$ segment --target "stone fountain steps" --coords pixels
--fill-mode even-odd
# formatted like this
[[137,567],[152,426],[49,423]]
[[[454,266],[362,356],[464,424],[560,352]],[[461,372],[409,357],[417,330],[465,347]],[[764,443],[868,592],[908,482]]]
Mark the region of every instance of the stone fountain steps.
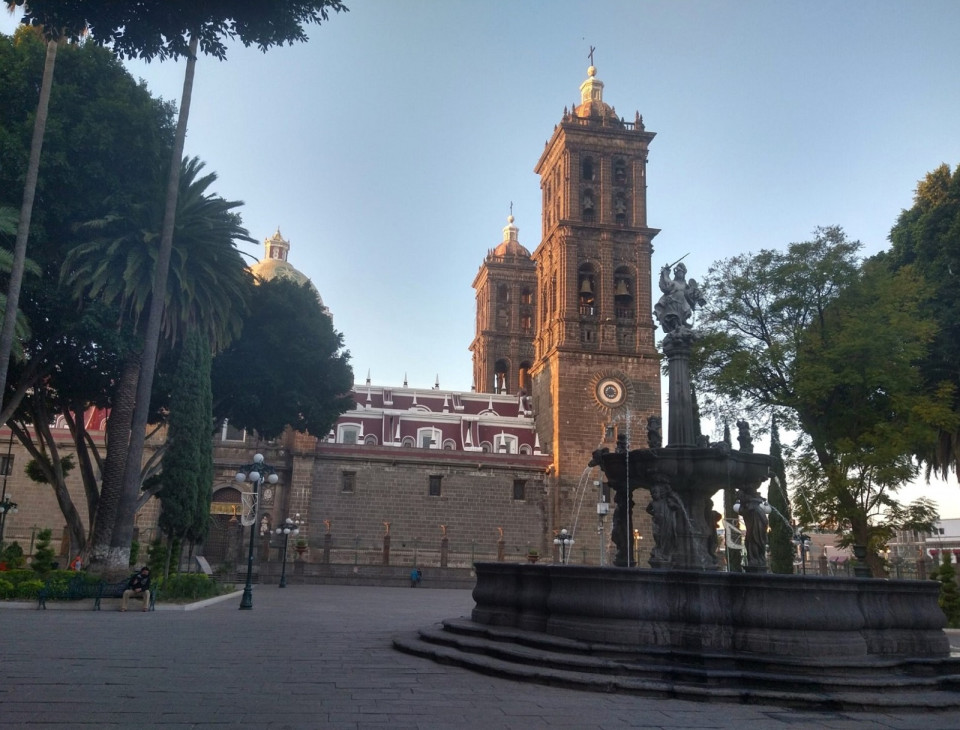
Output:
[[805,708],[863,710],[960,709],[960,659],[943,659],[867,662],[841,660],[826,666],[815,659],[805,661],[686,652],[674,650],[623,650],[609,644],[597,644],[512,628],[484,625],[465,619],[453,619],[394,640],[394,646],[401,651],[495,676],[580,689],[688,699],[793,706]]

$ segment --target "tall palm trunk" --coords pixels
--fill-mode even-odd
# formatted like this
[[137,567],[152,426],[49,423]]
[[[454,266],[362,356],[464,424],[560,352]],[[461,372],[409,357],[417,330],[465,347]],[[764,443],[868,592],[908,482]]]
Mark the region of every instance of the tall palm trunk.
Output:
[[148,420],[151,394],[157,358],[172,248],[179,181],[198,47],[198,37],[195,33],[191,38],[189,55],[187,59],[181,102],[168,179],[163,224],[154,280],[133,420],[127,457],[116,517],[107,558],[109,569],[118,573],[127,569],[134,524],[134,517],[140,489],[141,464]]
[[0,394],[5,393],[10,355],[12,350],[21,286],[25,268],[26,250],[39,169],[40,159],[46,125],[58,44],[56,40],[48,40],[47,45],[46,56],[34,128],[14,251],[14,256],[7,296],[6,308],[0,333]]
[[140,369],[140,354],[131,352],[124,362],[119,382],[113,397],[106,431],[107,447],[103,465],[101,486],[96,513],[91,531],[85,563],[96,573],[107,569],[106,563],[116,518],[126,462]]

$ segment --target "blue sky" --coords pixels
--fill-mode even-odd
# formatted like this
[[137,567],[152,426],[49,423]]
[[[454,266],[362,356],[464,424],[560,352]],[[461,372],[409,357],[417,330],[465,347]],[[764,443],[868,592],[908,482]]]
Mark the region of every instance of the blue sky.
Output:
[[[638,110],[655,137],[648,166],[648,221],[662,231],[655,241],[654,270],[684,254],[692,276],[700,277],[719,258],[808,239],[816,226],[839,224],[870,253],[881,250],[900,210],[911,205],[916,182],[939,164],[960,165],[960,43],[960,4],[953,0],[838,2],[679,0],[484,0],[345,0],[352,10],[308,31],[310,42],[267,52],[232,46],[226,62],[201,57],[197,70],[186,153],[200,156],[219,176],[218,193],[246,203],[241,215],[252,235],[261,240],[279,228],[292,245],[290,261],[314,281],[345,339],[358,378],[397,386],[407,374],[410,385],[470,389],[472,371],[469,350],[475,323],[473,278],[487,251],[498,243],[512,200],[521,242],[532,251],[540,239],[540,189],[533,168],[565,106],[577,103],[592,44],[605,99],[629,120]],[[127,63],[157,96],[179,100],[183,63]],[[1,14],[0,31],[10,33],[16,17]],[[263,247],[244,246],[259,257]]]

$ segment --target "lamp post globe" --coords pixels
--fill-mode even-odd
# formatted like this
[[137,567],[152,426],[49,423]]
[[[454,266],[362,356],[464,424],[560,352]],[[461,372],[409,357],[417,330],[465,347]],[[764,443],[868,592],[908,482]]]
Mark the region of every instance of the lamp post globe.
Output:
[[280,588],[286,588],[286,562],[288,542],[290,535],[296,536],[299,535],[301,522],[299,513],[297,513],[294,518],[287,517],[282,526],[275,529],[277,535],[283,535],[283,541],[281,562],[282,564],[281,576],[279,584]]
[[250,529],[246,581],[239,609],[244,610],[252,610],[252,573],[258,511],[259,511],[259,498],[260,488],[265,481],[271,484],[275,484],[280,480],[274,468],[265,463],[263,454],[258,453],[253,456],[253,463],[241,467],[236,474],[236,481],[240,483],[249,482],[252,487],[252,506],[248,518]]
[[561,564],[566,564],[567,554],[568,548],[575,542],[574,540],[566,528],[562,528],[554,539],[554,545],[559,546],[561,555]]

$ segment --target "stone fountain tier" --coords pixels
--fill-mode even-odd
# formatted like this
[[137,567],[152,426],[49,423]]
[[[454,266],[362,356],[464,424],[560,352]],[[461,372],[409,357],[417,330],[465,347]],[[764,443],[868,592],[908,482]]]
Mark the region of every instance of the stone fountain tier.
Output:
[[477,563],[472,618],[452,620],[393,641],[397,649],[499,676],[602,691],[634,692],[647,695],[836,709],[960,709],[960,659],[950,657],[936,582],[685,571],[491,563]]
[[631,491],[639,487],[649,489],[662,477],[666,477],[674,491],[711,496],[718,491],[748,483],[765,481],[769,476],[771,457],[765,454],[745,453],[728,448],[722,443],[709,447],[674,446],[652,449],[635,449],[626,454],[606,451],[600,455],[598,464],[606,476],[611,488],[621,488],[628,480]]
[[746,485],[758,486],[769,477],[771,462],[770,456],[733,450],[724,442],[711,447],[680,446],[640,449],[625,452],[597,451],[592,463],[601,468],[615,494],[615,505],[613,536],[619,548],[614,563],[622,567],[628,565],[628,542],[618,538],[629,508],[626,497],[628,487],[631,495],[638,488],[650,490],[652,497],[648,510],[652,515],[655,527],[656,548],[650,560],[651,567],[691,570],[715,570],[719,567],[716,552],[716,534],[718,513],[714,513],[712,496],[722,490],[739,489]]

